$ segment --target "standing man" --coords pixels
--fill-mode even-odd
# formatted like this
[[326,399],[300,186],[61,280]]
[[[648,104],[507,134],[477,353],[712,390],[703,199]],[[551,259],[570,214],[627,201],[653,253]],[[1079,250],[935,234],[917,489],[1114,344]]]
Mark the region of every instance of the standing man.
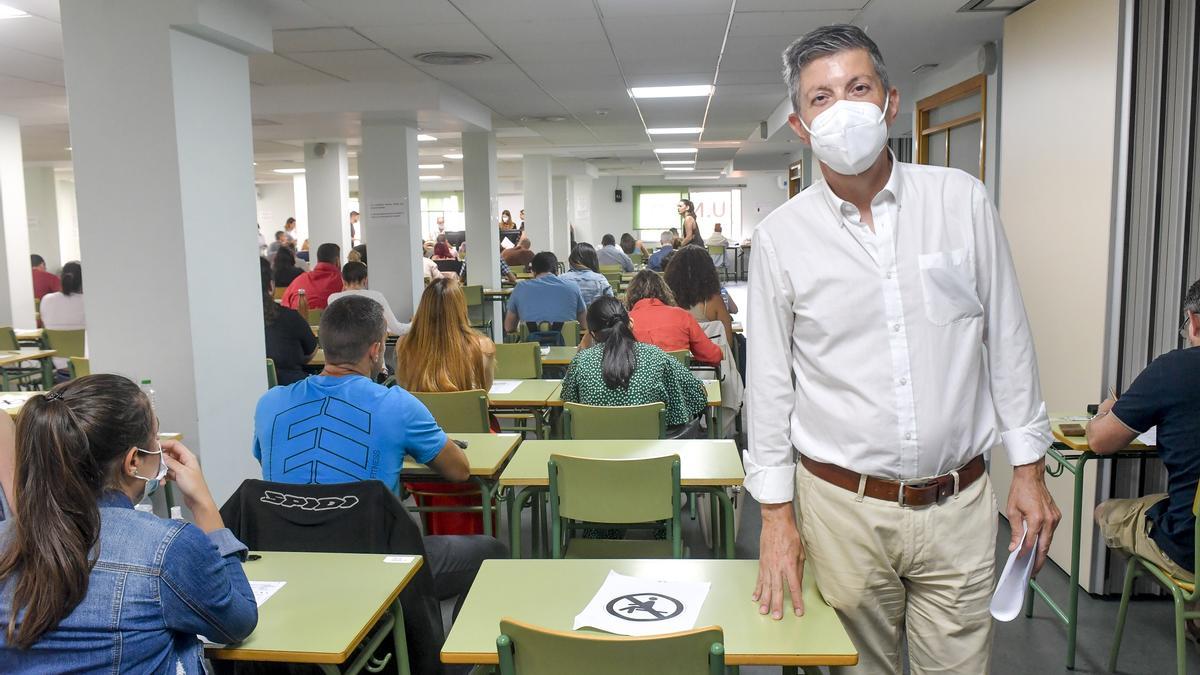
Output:
[[350,223],[350,234],[352,243],[352,247],[362,243],[361,235],[359,231],[359,212],[352,210],[349,215]]
[[753,595],[763,613],[782,619],[787,595],[796,615],[804,612],[800,591],[805,559],[823,596],[840,614],[860,654],[858,673],[902,673],[902,644],[906,642],[911,672],[987,673],[993,629],[988,604],[994,584],[997,507],[982,456],[999,443],[1015,470],[1005,510],[1013,530],[1010,551],[1019,542],[1026,523],[1025,551],[1037,540],[1035,573],[1043,563],[1060,514],[1044,484],[1044,455],[1051,438],[1030,332],[1005,236],[982,183],[960,170],[899,163],[885,149],[887,131],[901,107],[876,44],[857,26],[821,27],[792,44],[784,54],[784,73],[794,109],[789,124],[820,160],[823,178],[768,216],[755,231],[750,275],[749,428],[745,486],[762,505],[759,576]]

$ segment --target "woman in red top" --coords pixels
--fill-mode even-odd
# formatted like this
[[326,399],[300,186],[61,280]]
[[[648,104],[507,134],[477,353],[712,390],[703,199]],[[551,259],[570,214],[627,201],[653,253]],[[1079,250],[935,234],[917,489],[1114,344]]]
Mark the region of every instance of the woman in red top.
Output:
[[720,363],[722,359],[722,350],[707,337],[694,316],[689,312],[676,306],[673,294],[659,274],[649,270],[644,270],[636,275],[627,289],[626,298],[634,334],[638,341],[655,345],[665,351],[689,350],[694,360],[701,363],[714,364]]

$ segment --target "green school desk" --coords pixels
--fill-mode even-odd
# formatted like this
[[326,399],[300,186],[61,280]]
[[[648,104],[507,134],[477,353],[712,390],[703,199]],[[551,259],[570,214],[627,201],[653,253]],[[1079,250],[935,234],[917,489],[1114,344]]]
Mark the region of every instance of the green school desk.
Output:
[[39,361],[42,371],[43,389],[48,391],[54,387],[54,368],[51,358],[57,353],[53,350],[44,349],[33,347],[24,347],[14,351],[0,351],[0,371],[3,371],[3,388],[8,390],[8,380],[7,367],[14,366],[26,361]]
[[[498,480],[501,471],[521,443],[521,435],[513,433],[496,434],[486,433],[453,433],[451,438],[467,442],[468,447],[464,451],[469,463],[470,480],[480,487],[481,507],[409,507],[410,511],[428,512],[447,511],[457,512],[482,510],[484,535],[493,536],[494,500],[499,487]],[[425,465],[416,462],[406,455],[401,476],[402,480],[441,480],[437,473]]]

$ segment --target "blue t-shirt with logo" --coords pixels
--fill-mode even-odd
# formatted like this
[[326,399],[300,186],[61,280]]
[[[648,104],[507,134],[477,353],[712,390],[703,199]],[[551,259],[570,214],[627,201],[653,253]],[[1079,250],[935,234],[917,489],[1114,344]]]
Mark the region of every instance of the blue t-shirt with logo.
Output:
[[547,274],[540,277],[522,281],[513,288],[508,304],[508,311],[515,313],[522,322],[562,322],[576,320],[580,312],[585,312],[587,307],[579,286],[552,274]]
[[436,457],[448,439],[424,405],[402,388],[380,386],[362,375],[340,377],[313,376],[291,385],[272,388],[259,400],[255,414],[254,456],[261,462],[263,480],[297,484],[324,484],[377,479],[396,491],[405,455],[425,464]]

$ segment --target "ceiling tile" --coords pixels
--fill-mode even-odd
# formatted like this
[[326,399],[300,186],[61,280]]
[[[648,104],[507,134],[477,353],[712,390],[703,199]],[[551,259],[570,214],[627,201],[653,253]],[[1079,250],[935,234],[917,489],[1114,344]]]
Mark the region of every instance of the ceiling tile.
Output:
[[61,25],[55,21],[34,16],[24,18],[0,21],[0,46],[61,60],[62,56],[62,40]]
[[497,61],[505,60],[493,44],[472,25],[464,21],[456,23],[415,24],[364,26],[360,29],[363,34],[379,45],[395,52],[405,58],[409,58],[419,53],[433,51],[455,51],[484,53]]
[[818,27],[831,24],[848,22],[853,19],[856,12],[852,11],[790,11],[768,12],[739,12],[735,13],[730,29],[730,37],[763,36],[789,36],[795,39]]
[[344,50],[369,49],[377,46],[350,28],[326,27],[324,28],[308,28],[273,31],[275,53],[314,52]]
[[539,28],[545,20],[595,17],[595,8],[591,0],[504,0],[499,2],[495,0],[455,0],[455,5],[476,24],[486,27],[489,23],[510,20],[514,17],[525,17],[531,33],[530,39],[534,39],[534,33],[541,32]]
[[250,80],[254,83],[262,85],[289,85],[318,84],[344,81],[339,78],[319,72],[303,65],[274,54],[257,54],[249,56],[249,68]]
[[732,0],[655,0],[651,2],[640,2],[628,0],[598,0],[598,4],[604,17],[635,16],[679,16],[702,13],[723,13],[728,15],[732,4]]
[[352,26],[418,24],[463,21],[464,17],[451,3],[444,0],[404,0],[400,2],[392,0],[304,0],[309,4],[336,19],[342,24]]
[[356,82],[419,83],[428,82],[431,78],[384,49],[337,51],[298,53],[289,55],[294,61],[332,75]]
[[[796,10],[797,0],[738,0],[737,12],[759,11]],[[820,10],[859,10],[868,5],[871,0],[804,0],[805,10],[813,11]],[[903,11],[908,11],[907,5],[917,3],[900,3],[892,2],[893,7]]]

